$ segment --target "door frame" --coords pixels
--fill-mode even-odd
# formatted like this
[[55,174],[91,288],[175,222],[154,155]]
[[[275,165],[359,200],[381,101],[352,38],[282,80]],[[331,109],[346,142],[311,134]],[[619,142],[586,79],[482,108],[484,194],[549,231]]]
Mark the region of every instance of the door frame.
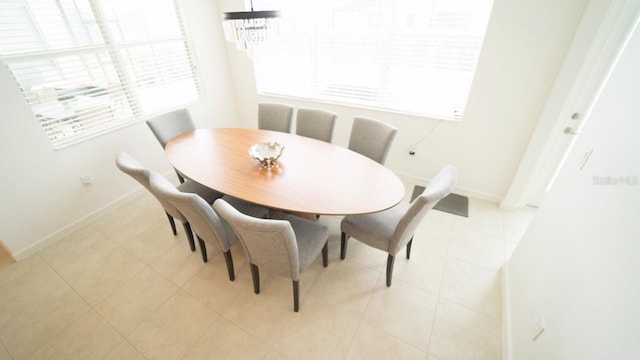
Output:
[[[634,25],[640,13],[640,2],[636,0],[612,0],[608,1],[589,1],[586,7],[542,111],[537,124],[507,193],[500,206],[506,209],[521,208],[528,205],[538,206],[555,178],[558,169],[563,165],[566,155],[575,141],[588,117],[593,104]],[[568,128],[568,133],[563,132]]]

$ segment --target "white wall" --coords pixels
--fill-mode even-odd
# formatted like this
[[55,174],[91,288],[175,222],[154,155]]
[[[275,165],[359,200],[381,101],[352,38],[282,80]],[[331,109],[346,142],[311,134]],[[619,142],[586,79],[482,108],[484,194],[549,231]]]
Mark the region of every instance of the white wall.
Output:
[[[531,135],[586,4],[586,0],[557,1],[553,0],[495,0],[486,38],[463,123],[443,121],[418,148],[416,156],[409,156],[407,148],[426,134],[437,124],[436,120],[334,105],[260,96],[256,94],[255,81],[250,61],[241,53],[229,45],[228,55],[238,101],[240,114],[245,126],[256,126],[257,103],[261,101],[282,101],[301,107],[322,107],[339,113],[333,143],[347,145],[353,117],[363,115],[386,121],[398,127],[399,131],[385,165],[397,172],[418,179],[429,179],[447,163],[454,163],[459,169],[458,191],[497,201],[504,197]],[[243,0],[219,0],[221,11],[237,11],[243,8]]]
[[[162,173],[168,173],[172,170],[165,158],[160,146],[144,123],[139,123],[65,149],[54,151],[5,66],[0,66],[0,109],[2,109],[0,135],[0,240],[19,258],[25,257],[49,241],[81,224],[91,214],[122,198],[139,187],[136,183],[118,171],[114,164],[115,154],[119,151],[127,151],[146,165]],[[220,15],[215,2],[204,0],[187,0],[183,6],[188,19],[186,23],[187,29],[195,43],[197,58],[204,83],[205,99],[188,107],[199,127],[236,126],[237,119],[236,104],[229,75],[220,21]],[[90,175],[94,181],[94,186],[84,188],[78,178],[82,175]]]
[[[640,104],[638,100],[638,85],[640,81],[640,30],[636,29],[599,98],[556,182],[542,203],[536,216],[508,264],[509,293],[513,359],[582,359],[640,359],[640,288],[638,284],[640,244],[640,144],[637,139],[640,132]],[[630,176],[628,183],[604,185],[594,183],[595,176],[606,177]],[[546,330],[536,341],[532,340],[535,320],[544,315]],[[595,150],[581,171],[580,163],[588,149]]]

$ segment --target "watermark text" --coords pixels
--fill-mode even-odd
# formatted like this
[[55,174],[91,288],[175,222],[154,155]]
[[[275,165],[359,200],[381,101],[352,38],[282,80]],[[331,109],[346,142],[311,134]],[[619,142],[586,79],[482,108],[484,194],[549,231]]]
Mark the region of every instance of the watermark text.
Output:
[[640,185],[640,177],[636,175],[610,176],[611,175],[604,176],[594,175],[592,179],[593,185],[599,185],[628,186],[635,186]]

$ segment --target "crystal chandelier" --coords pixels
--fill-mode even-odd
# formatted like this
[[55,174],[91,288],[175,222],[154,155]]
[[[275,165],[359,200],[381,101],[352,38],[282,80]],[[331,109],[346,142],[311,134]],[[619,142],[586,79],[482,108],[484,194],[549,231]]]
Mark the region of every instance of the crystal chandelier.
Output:
[[235,42],[238,49],[245,51],[250,58],[253,58],[254,52],[266,41],[273,37],[277,32],[277,20],[280,15],[279,11],[254,11],[252,0],[251,1],[251,11],[239,12],[225,12],[223,25],[226,40]]

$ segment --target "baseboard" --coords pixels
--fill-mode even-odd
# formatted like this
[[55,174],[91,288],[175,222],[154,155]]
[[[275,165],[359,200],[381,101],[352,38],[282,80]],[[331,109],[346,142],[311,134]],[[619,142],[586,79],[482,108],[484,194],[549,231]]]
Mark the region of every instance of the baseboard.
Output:
[[502,266],[502,299],[503,303],[502,318],[502,354],[502,360],[511,360],[513,357],[512,353],[511,330],[511,315],[510,296],[508,262]]
[[13,256],[16,261],[21,261],[43,249],[53,243],[87,225],[106,213],[122,205],[143,193],[146,190],[141,186],[134,190],[111,202],[100,208],[77,220],[46,236],[35,242],[26,248],[15,253]]
[[[477,191],[461,186],[456,185],[454,189],[455,193],[466,196],[470,198],[489,201],[499,204],[502,202],[502,198],[495,195]],[[429,183],[431,179],[416,176],[400,172],[395,172],[396,174],[401,180],[415,184],[424,185]]]
[[6,245],[1,241],[0,242],[0,258],[4,257],[2,256],[9,257],[15,261],[14,255]]

